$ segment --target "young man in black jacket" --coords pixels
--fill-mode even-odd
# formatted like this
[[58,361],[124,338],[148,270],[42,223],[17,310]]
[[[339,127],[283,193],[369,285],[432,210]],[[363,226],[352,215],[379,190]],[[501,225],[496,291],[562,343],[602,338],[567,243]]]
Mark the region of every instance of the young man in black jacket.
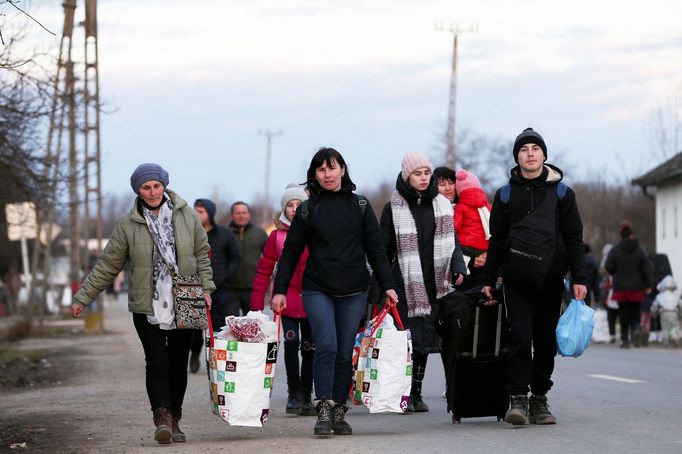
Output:
[[[197,199],[193,205],[207,233],[210,248],[209,255],[213,272],[213,280],[217,288],[212,294],[212,303],[210,311],[212,324],[215,331],[219,331],[225,324],[225,318],[229,315],[239,315],[239,309],[235,312],[228,306],[231,296],[228,281],[234,277],[238,271],[241,259],[240,249],[231,230],[215,223],[216,207],[214,202],[208,199]],[[203,334],[200,330],[196,330],[192,341],[190,361],[190,371],[196,373],[199,368],[199,357],[203,343]]]
[[[553,383],[551,377],[557,352],[555,332],[560,314],[564,276],[569,269],[573,278],[573,292],[576,299],[583,300],[586,295],[586,278],[582,237],[582,224],[573,191],[561,182],[563,174],[559,169],[546,163],[547,149],[543,138],[531,128],[527,128],[516,138],[513,149],[514,158],[518,165],[512,169],[509,184],[496,192],[491,212],[489,250],[483,278],[485,295],[493,303],[493,289],[501,276],[504,287],[505,303],[510,324],[508,389],[510,396],[510,407],[505,416],[505,421],[515,425],[533,424],[556,424],[556,419],[549,410],[546,395]],[[529,401],[527,395],[529,388],[532,394]]]

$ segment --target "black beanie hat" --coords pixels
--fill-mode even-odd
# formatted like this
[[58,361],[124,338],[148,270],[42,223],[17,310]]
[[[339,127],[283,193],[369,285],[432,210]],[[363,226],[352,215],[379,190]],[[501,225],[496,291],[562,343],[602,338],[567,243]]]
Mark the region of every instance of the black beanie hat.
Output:
[[516,137],[513,148],[513,154],[515,162],[518,163],[518,154],[521,147],[526,144],[533,143],[539,145],[543,151],[544,156],[546,161],[547,157],[547,148],[544,140],[541,135],[529,127],[525,129]]

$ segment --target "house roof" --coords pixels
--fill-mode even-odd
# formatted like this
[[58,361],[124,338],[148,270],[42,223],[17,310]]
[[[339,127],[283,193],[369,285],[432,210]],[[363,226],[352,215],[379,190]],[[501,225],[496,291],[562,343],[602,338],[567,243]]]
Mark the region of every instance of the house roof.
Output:
[[641,176],[633,180],[632,183],[642,186],[656,186],[662,183],[677,180],[682,180],[682,151],[672,158]]

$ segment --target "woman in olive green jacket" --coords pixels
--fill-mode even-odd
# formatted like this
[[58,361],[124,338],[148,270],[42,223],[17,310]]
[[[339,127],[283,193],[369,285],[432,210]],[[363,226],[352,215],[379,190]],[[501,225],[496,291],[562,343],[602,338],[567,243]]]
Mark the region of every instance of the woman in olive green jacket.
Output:
[[95,266],[73,298],[72,315],[78,318],[97,295],[106,289],[127,263],[129,274],[129,311],[133,313],[133,321],[145,352],[146,368],[146,386],[155,425],[155,439],[162,444],[185,441],[185,435],[180,431],[179,423],[187,382],[187,363],[193,330],[175,329],[172,290],[172,272],[182,275],[196,274],[201,278],[207,304],[211,304],[210,292],[215,289],[208,255],[209,247],[206,234],[196,213],[180,196],[166,188],[169,181],[168,173],[157,164],[140,164],[131,176],[131,186],[138,195],[132,209],[118,221],[106,246]]

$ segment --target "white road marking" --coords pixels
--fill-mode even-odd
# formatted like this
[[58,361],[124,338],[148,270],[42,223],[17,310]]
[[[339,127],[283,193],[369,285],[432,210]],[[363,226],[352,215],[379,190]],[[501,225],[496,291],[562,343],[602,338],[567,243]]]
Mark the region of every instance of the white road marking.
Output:
[[627,378],[608,375],[596,374],[589,374],[586,376],[601,379],[614,381],[631,384],[639,383],[643,383],[643,381],[641,380],[629,379]]

